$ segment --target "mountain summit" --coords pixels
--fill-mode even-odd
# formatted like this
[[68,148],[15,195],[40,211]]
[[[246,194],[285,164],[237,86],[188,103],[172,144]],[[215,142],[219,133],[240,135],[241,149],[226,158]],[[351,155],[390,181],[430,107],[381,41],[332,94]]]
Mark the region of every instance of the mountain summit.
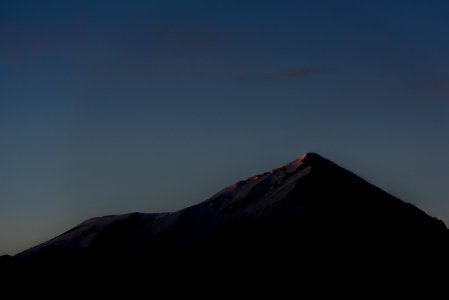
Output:
[[155,268],[168,265],[191,264],[210,268],[218,266],[240,268],[244,266],[279,266],[283,265],[300,266],[302,270],[306,264],[321,265],[337,264],[374,266],[379,265],[407,265],[412,261],[415,266],[436,263],[445,257],[449,240],[448,230],[442,221],[433,218],[411,204],[404,202],[374,186],[356,175],[315,153],[308,153],[282,167],[241,181],[227,187],[203,202],[176,212],[151,214],[139,213],[93,218],[49,241],[18,254],[15,259],[25,262],[49,265],[65,265],[69,262],[79,266],[105,265],[126,266],[147,264]]

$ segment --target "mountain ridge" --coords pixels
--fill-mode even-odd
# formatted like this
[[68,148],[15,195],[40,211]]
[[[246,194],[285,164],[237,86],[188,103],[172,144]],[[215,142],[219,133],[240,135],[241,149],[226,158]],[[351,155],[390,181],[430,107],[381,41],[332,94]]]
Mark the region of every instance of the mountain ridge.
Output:
[[212,274],[221,270],[260,270],[261,274],[269,270],[279,270],[286,266],[299,268],[302,272],[318,267],[353,268],[369,270],[383,268],[402,270],[409,269],[411,260],[416,267],[432,268],[436,265],[446,263],[449,246],[449,231],[442,221],[430,216],[412,204],[404,202],[329,160],[315,153],[308,153],[283,166],[229,185],[204,201],[178,211],[163,213],[133,213],[92,218],[50,240],[20,253],[13,258],[20,265],[39,269],[51,267],[59,272],[67,272],[67,268],[81,271],[92,270],[110,270],[120,268],[127,270],[146,266],[156,270],[174,269],[179,270],[202,269]]
[[[112,215],[88,219],[77,226],[54,238],[42,244],[20,253],[16,257],[24,257],[40,248],[44,248],[53,242],[66,242],[72,239],[81,240],[80,235],[85,235],[86,239],[81,241],[80,248],[88,247],[92,233],[119,221],[138,216],[152,223],[153,228],[164,228],[176,220],[181,215],[197,208],[204,209],[200,214],[204,215],[208,205],[212,206],[229,218],[229,215],[245,212],[257,215],[264,211],[269,205],[273,205],[294,189],[293,185],[312,172],[328,175],[337,170],[340,176],[349,176],[355,182],[368,185],[378,192],[382,190],[347,170],[313,152],[309,152],[287,164],[268,172],[250,177],[228,186],[204,201],[190,207],[173,212],[161,213],[130,213],[122,215]],[[402,201],[392,195],[389,200],[405,207],[416,207],[411,204]],[[224,216],[215,215],[216,222],[220,223],[219,218]],[[266,187],[268,181],[270,187],[274,187],[273,191]],[[269,202],[260,200],[268,197]],[[81,233],[76,231],[84,229]]]

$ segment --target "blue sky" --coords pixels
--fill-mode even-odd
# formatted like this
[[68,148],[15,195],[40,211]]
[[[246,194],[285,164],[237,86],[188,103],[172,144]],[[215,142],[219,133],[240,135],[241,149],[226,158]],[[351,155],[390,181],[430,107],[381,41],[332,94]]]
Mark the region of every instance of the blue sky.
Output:
[[315,151],[361,175],[373,183],[449,223],[449,204],[447,183],[449,179],[449,27],[449,3],[445,1],[259,1],[252,0],[198,1],[19,1],[0,2],[0,188],[0,253],[12,254],[52,237],[90,217],[135,211],[155,212],[179,209],[203,200],[228,184],[288,162],[308,151]]

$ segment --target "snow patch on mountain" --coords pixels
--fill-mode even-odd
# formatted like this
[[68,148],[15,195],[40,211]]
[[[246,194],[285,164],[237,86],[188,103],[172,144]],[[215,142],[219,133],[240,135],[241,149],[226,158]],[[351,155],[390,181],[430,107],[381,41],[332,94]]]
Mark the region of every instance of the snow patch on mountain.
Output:
[[[195,235],[183,236],[181,233],[177,240],[178,246],[187,246],[194,243],[233,219],[243,218],[247,216],[271,218],[279,217],[279,212],[277,208],[295,187],[298,181],[309,174],[313,166],[304,164],[307,159],[314,158],[314,154],[306,154],[281,167],[265,173],[257,175],[231,185],[222,190],[207,200],[196,205],[176,212],[153,214],[134,213],[122,215],[114,215],[90,219],[57,237],[18,255],[26,256],[50,247],[72,252],[80,251],[89,247],[98,234],[115,223],[135,218],[144,230],[139,232],[140,238],[151,240],[160,233],[181,232],[195,232]],[[302,207],[289,205],[288,211],[294,214],[301,213]]]

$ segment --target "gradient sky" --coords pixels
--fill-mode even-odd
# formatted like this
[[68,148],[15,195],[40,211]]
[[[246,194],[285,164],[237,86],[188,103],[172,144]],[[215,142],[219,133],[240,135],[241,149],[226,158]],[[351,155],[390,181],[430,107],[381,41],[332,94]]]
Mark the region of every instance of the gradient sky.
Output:
[[396,1],[295,1],[291,0],[115,1],[44,1],[0,0],[0,254],[13,254],[57,235],[90,217],[138,211],[155,212],[174,210],[198,203],[229,184],[286,163],[308,151],[317,152],[355,172],[371,182],[449,223],[449,4],[448,0]]

